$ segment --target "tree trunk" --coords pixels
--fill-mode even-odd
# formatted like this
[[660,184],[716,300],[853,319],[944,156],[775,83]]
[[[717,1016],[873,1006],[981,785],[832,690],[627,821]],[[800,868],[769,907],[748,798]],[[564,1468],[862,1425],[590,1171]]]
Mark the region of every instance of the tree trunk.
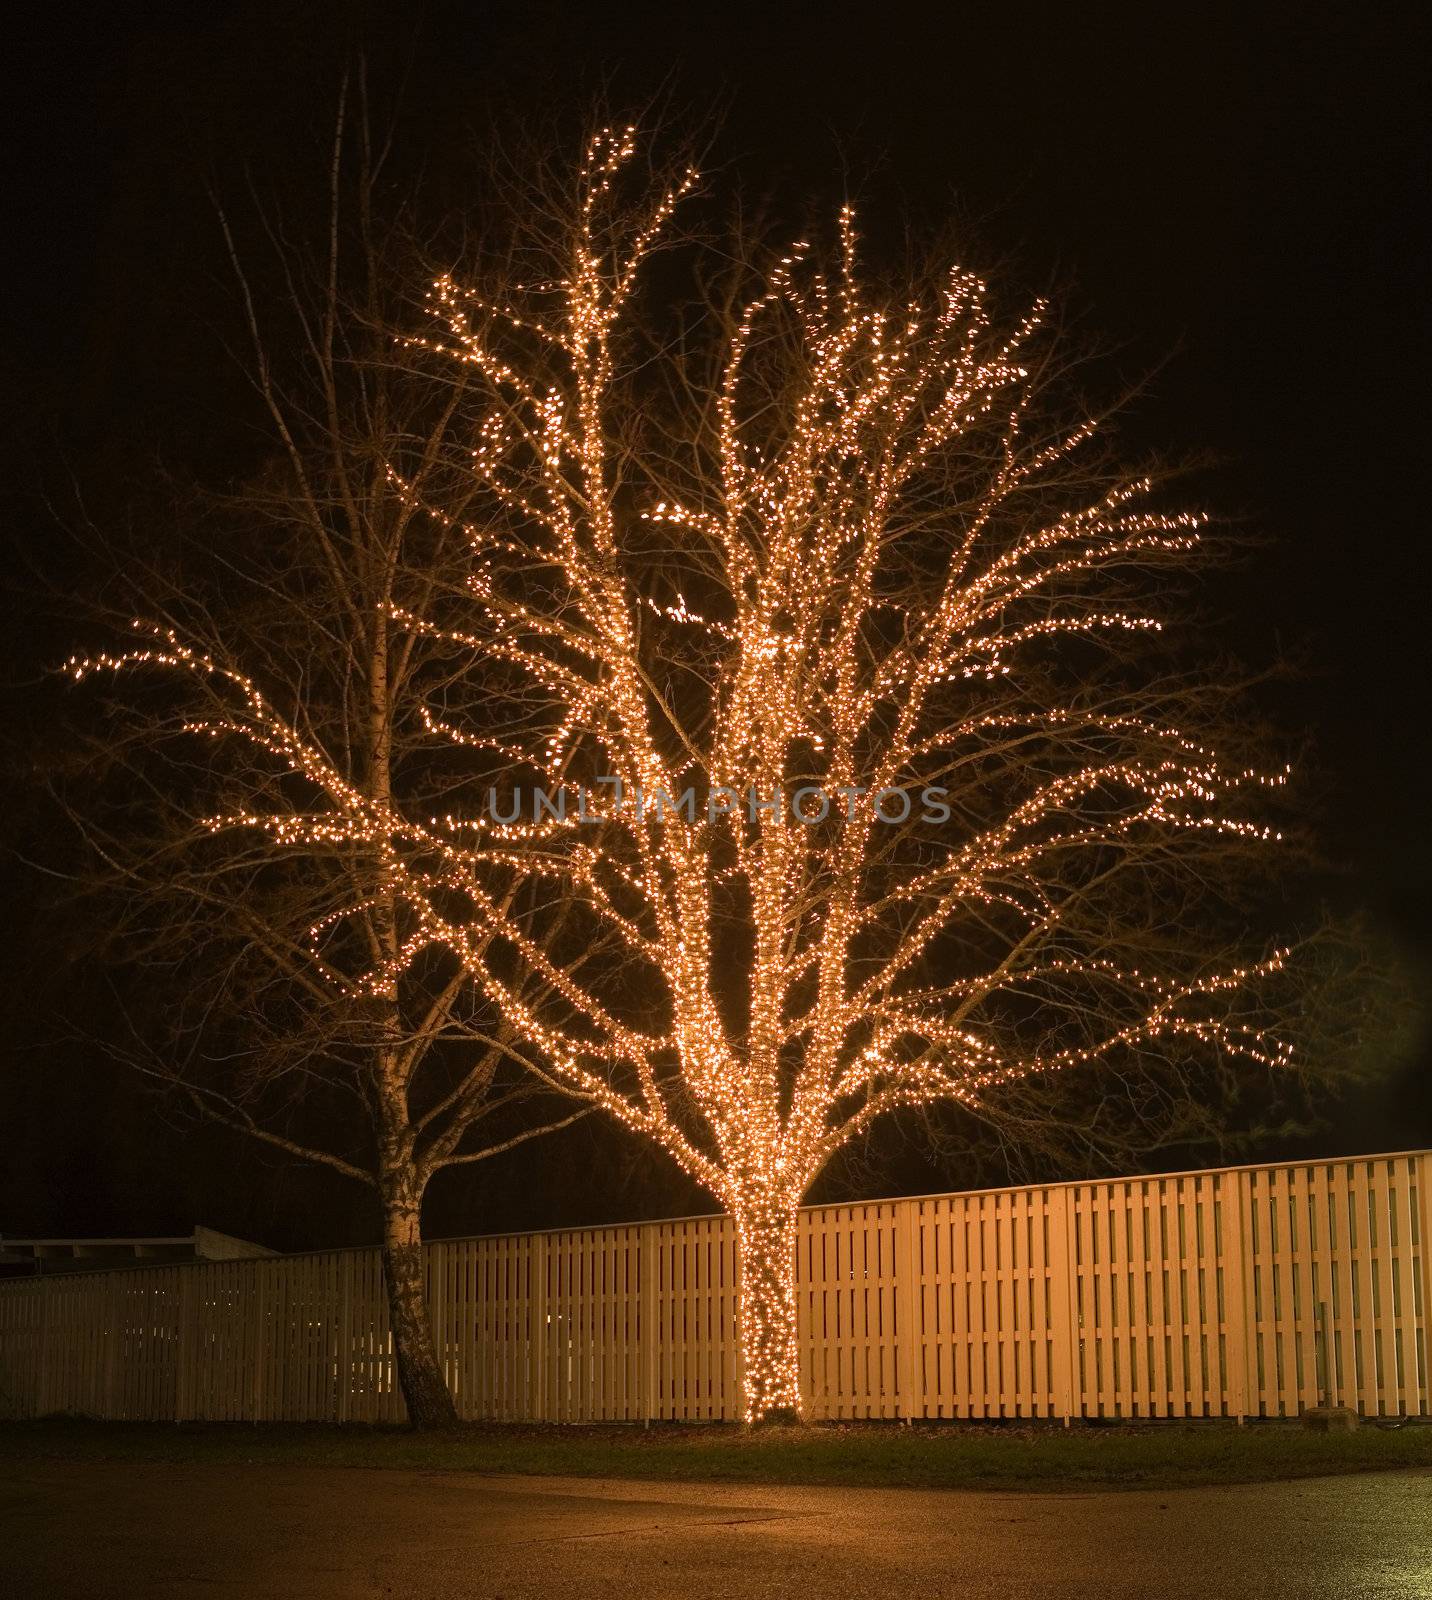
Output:
[[398,1379],[406,1404],[409,1422],[419,1430],[456,1426],[457,1411],[436,1354],[425,1293],[420,1225],[420,1193],[409,1172],[383,1174],[381,1200],[383,1211],[382,1258]]
[[742,1198],[733,1209],[737,1230],[743,1421],[752,1422],[799,1419],[801,1405],[796,1313],[795,1271],[796,1201],[764,1195]]

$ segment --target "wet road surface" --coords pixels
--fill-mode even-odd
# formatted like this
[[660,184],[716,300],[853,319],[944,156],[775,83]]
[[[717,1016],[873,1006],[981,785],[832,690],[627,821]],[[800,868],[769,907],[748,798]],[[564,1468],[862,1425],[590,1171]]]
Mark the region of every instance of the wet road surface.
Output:
[[1402,1472],[1201,1489],[1050,1494],[675,1484],[350,1469],[41,1463],[0,1471],[0,1591],[15,1600],[225,1597],[283,1600],[551,1600],[661,1596],[692,1600],[900,1600],[1000,1600],[1021,1596],[1179,1599],[1432,1597],[1432,1473]]

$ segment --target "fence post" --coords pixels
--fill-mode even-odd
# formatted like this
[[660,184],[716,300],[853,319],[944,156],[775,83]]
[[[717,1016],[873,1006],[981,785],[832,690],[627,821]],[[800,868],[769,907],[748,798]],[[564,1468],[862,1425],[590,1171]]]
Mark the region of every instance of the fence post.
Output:
[[1054,1411],[1067,1428],[1076,1413],[1074,1376],[1077,1360],[1075,1341],[1079,1336],[1078,1320],[1074,1307],[1075,1270],[1069,1187],[1061,1185],[1045,1190],[1048,1225],[1048,1262],[1052,1333],[1052,1382]]
[[104,1302],[105,1326],[102,1331],[105,1347],[102,1415],[111,1421],[117,1417],[117,1386],[119,1333],[122,1315],[120,1305],[122,1298],[117,1274],[111,1274],[105,1285]]
[[529,1309],[530,1325],[529,1348],[529,1409],[533,1421],[547,1421],[548,1372],[552,1342],[548,1321],[547,1272],[548,1235],[539,1234],[533,1237],[529,1264],[530,1278]]
[[39,1301],[39,1334],[37,1395],[34,1415],[42,1417],[48,1414],[49,1384],[51,1301],[53,1296],[53,1284],[46,1282],[43,1276],[37,1275],[36,1284]]
[[[1418,1206],[1418,1250],[1423,1303],[1418,1309],[1421,1319],[1421,1366],[1419,1387],[1422,1415],[1432,1413],[1432,1153],[1424,1152],[1416,1160]],[[1417,1344],[1414,1330],[1414,1351]]]
[[189,1281],[193,1274],[193,1269],[179,1266],[170,1269],[175,1278],[177,1330],[174,1385],[174,1421],[185,1421],[192,1407],[191,1397],[194,1375],[194,1346],[195,1338],[193,1298]]
[[924,1414],[924,1370],[921,1308],[923,1297],[920,1201],[906,1200],[896,1203],[895,1258],[897,1310],[897,1365],[899,1392],[899,1414],[907,1423]]
[[340,1313],[338,1321],[335,1373],[338,1390],[336,1398],[337,1417],[341,1423],[350,1420],[352,1385],[352,1251],[343,1251],[339,1258],[340,1286]]
[[658,1409],[657,1374],[658,1370],[657,1285],[657,1259],[655,1245],[656,1223],[645,1223],[641,1229],[640,1272],[641,1295],[640,1302],[640,1357],[642,1365],[643,1412],[645,1425],[649,1426]]
[[[740,1323],[742,1296],[742,1264],[733,1220],[730,1227],[733,1295],[731,1301],[731,1322],[728,1333],[726,1376],[730,1399],[725,1409],[725,1420],[740,1420],[743,1412],[745,1389],[745,1360]],[[800,1277],[800,1257],[798,1253],[796,1271],[798,1338],[800,1325],[800,1307],[807,1299],[807,1290]],[[804,1344],[797,1344],[803,1356]],[[804,1384],[801,1396],[804,1402]]]
[[1222,1225],[1222,1240],[1225,1340],[1225,1371],[1230,1407],[1240,1426],[1251,1411],[1249,1336],[1253,1321],[1250,1303],[1249,1193],[1246,1173],[1235,1171],[1219,1175],[1219,1201]]
[[263,1420],[265,1401],[265,1379],[267,1343],[267,1298],[269,1266],[266,1261],[255,1262],[253,1305],[253,1365],[251,1377],[251,1420],[255,1422]]

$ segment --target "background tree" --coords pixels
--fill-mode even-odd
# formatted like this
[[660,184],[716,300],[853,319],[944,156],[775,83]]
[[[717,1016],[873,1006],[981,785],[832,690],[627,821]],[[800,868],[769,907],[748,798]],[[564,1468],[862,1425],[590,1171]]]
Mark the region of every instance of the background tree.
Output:
[[[84,889],[104,895],[98,958],[148,965],[154,1001],[120,1052],[170,1103],[365,1185],[376,1198],[398,1378],[412,1422],[437,1426],[456,1419],[427,1316],[421,1253],[421,1200],[438,1171],[483,1160],[585,1113],[553,1101],[507,1028],[452,954],[400,959],[410,924],[378,851],[354,848],[341,826],[322,834],[296,829],[284,850],[213,822],[236,809],[276,816],[300,804],[280,746],[253,742],[231,714],[234,691],[263,698],[368,806],[444,809],[467,780],[435,751],[420,709],[438,698],[480,717],[481,684],[465,677],[466,654],[423,633],[394,630],[394,611],[425,617],[463,575],[468,545],[461,521],[476,492],[464,458],[465,382],[435,386],[391,333],[395,319],[411,320],[401,289],[419,277],[410,213],[400,204],[379,218],[386,152],[374,146],[367,116],[350,116],[345,89],[333,142],[322,248],[304,249],[305,230],[271,208],[252,211],[264,249],[244,252],[227,213],[218,216],[240,299],[249,368],[267,436],[255,474],[227,492],[175,491],[161,511],[177,539],[158,537],[149,521],[121,559],[107,607],[185,658],[185,690],[110,704],[60,793],[103,867]],[[418,515],[411,494],[431,495],[450,509],[447,522]],[[97,560],[113,564],[123,542],[96,532]],[[390,975],[376,987],[363,980],[376,967]]]
[[[393,638],[437,651],[441,673],[404,681],[442,764],[464,756],[462,796],[446,811],[355,778],[310,729],[303,697],[281,705],[253,669],[231,669],[164,626],[73,669],[150,667],[213,688],[212,721],[274,764],[270,791],[215,812],[211,831],[267,858],[320,847],[361,868],[362,895],[332,909],[324,928],[370,956],[345,989],[383,999],[436,955],[456,961],[524,1059],[662,1147],[733,1214],[740,1262],[744,1411],[752,1419],[799,1408],[793,1256],[797,1206],[833,1155],[882,1116],[944,1099],[1017,1124],[1027,1087],[1117,1081],[1134,1097],[1186,1090],[1201,1056],[1223,1070],[1288,1071],[1292,1056],[1268,1028],[1283,953],[1248,954],[1242,885],[1273,831],[1248,806],[1282,781],[1247,758],[1225,680],[1190,672],[1158,636],[1203,519],[1160,507],[1151,475],[1121,473],[1057,366],[1042,309],[1002,318],[985,283],[958,267],[873,285],[859,271],[853,216],[842,211],[831,256],[803,241],[755,269],[758,247],[739,237],[722,248],[733,267],[693,312],[673,273],[648,268],[696,175],[641,175],[632,133],[601,133],[572,176],[547,166],[502,245],[434,283],[435,330],[409,342],[471,444],[458,472],[434,475],[410,450],[379,474],[415,533],[401,553],[424,603],[385,599]],[[471,546],[465,593],[428,585],[421,541],[462,527]],[[522,811],[522,789],[584,791],[580,814]]]

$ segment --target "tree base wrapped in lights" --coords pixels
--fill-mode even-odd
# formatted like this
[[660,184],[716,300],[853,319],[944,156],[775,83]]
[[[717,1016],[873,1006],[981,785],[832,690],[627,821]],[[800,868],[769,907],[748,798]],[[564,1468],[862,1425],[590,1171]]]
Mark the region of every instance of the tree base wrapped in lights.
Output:
[[731,1208],[736,1227],[741,1365],[741,1413],[743,1421],[798,1420],[801,1408],[796,1289],[797,1198],[744,1200]]

